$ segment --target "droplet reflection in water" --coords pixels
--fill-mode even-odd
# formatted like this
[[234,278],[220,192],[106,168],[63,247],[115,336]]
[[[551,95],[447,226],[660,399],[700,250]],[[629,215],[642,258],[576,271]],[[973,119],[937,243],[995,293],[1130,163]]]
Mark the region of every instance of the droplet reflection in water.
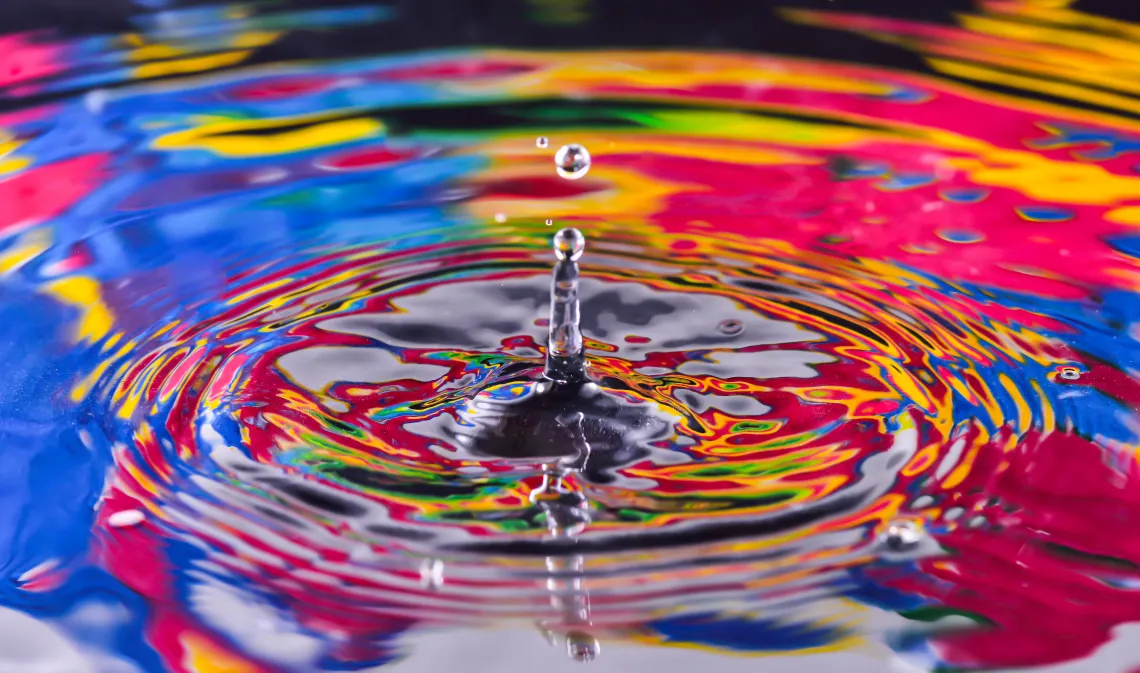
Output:
[[567,653],[569,658],[577,662],[586,663],[594,661],[600,652],[600,644],[597,639],[583,632],[572,632],[567,635],[566,640]]
[[560,148],[555,156],[556,170],[561,177],[573,180],[582,178],[587,174],[591,165],[591,158],[589,152],[584,146],[576,144],[568,144]]

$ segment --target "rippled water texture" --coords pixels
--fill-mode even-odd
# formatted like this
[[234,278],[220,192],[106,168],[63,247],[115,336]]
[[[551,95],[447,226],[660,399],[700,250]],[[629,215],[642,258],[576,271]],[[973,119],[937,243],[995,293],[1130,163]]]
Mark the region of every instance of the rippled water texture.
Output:
[[[0,670],[58,673],[558,670],[592,658],[604,670],[1031,670],[1124,673],[1140,665],[1140,536],[1138,283],[1140,279],[1140,126],[1136,93],[1138,27],[1058,1],[986,0],[948,25],[826,8],[776,9],[766,21],[899,50],[918,71],[724,49],[539,51],[479,49],[305,60],[303,36],[373,29],[379,41],[398,29],[399,11],[381,6],[140,8],[134,32],[82,37],[33,32],[0,38],[0,364]],[[490,441],[519,403],[543,397],[554,231],[568,225],[583,231],[581,326],[592,379],[576,403],[625,425],[585,448],[571,421],[547,444]],[[553,155],[568,143],[589,148],[589,174],[559,177]],[[588,3],[533,2],[538,22],[573,25]]]

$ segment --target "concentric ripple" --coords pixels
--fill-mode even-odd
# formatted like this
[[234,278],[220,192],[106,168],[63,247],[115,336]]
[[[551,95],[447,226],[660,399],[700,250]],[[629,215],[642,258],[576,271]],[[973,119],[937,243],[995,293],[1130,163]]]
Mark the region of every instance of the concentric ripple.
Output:
[[[56,627],[76,643],[55,668],[227,673],[377,670],[441,629],[532,625],[576,659],[608,661],[598,642],[738,653],[816,653],[857,644],[930,670],[1049,666],[1095,655],[1110,662],[1138,620],[1140,493],[1140,314],[1136,271],[1140,256],[1140,134],[1121,73],[1132,67],[1134,25],[1030,1],[984,2],[956,28],[819,11],[783,11],[789,30],[848,31],[920,52],[933,70],[956,78],[742,51],[449,51],[236,67],[281,57],[298,34],[329,41],[396,12],[347,6],[299,12],[266,7],[162,9],[122,36],[0,38],[12,56],[0,71],[0,298],[0,440],[0,630],[57,652]],[[552,391],[542,376],[550,316],[553,225],[580,229],[589,241],[581,263],[581,319],[591,383]],[[560,177],[557,148],[584,147],[572,180]],[[542,428],[516,412],[560,405],[570,410]],[[1000,95],[962,81],[1006,86]]]
[[[121,447],[123,507],[148,509],[173,534],[209,543],[223,566],[239,551],[241,571],[273,574],[299,598],[329,592],[356,598],[360,609],[376,610],[362,599],[414,569],[415,558],[444,558],[450,580],[464,582],[445,613],[498,609],[538,618],[545,612],[532,604],[548,558],[574,554],[613,579],[690,559],[697,550],[772,563],[837,569],[878,553],[876,534],[919,494],[937,495],[963,482],[974,466],[999,460],[1007,437],[1053,428],[1059,387],[1040,385],[1065,350],[1061,343],[1026,329],[1016,313],[920,275],[885,274],[882,266],[797,251],[775,241],[704,237],[672,260],[661,253],[683,241],[650,228],[600,225],[583,263],[582,325],[597,391],[650,418],[627,446],[594,449],[580,472],[567,479],[589,519],[572,538],[549,538],[550,510],[535,503],[544,460],[478,454],[470,449],[493,399],[518,399],[540,385],[551,262],[546,240],[488,228],[417,235],[417,241],[310,255],[304,261],[247,277],[191,322],[160,324],[109,365],[93,394],[114,416],[103,432]],[[651,583],[636,593],[615,597],[610,612],[647,611],[660,588]],[[399,612],[421,615],[430,608],[409,596]],[[717,327],[728,319],[743,327],[729,336]],[[469,582],[501,585],[475,596]]]

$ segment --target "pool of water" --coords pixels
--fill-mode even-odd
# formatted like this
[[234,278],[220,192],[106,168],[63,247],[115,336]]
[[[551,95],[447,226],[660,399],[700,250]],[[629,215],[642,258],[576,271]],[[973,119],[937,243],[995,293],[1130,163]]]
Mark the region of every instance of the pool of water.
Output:
[[[1139,25],[1109,6],[1060,0],[949,2],[664,3],[653,8],[580,0],[480,3],[87,3],[50,0],[0,10],[0,165],[0,673],[580,670],[741,671],[1137,671],[1140,612],[1140,415],[1140,100],[1137,95]],[[585,378],[561,384],[550,377],[552,359],[580,343]],[[584,253],[560,263],[550,241],[564,227],[582,232]]]

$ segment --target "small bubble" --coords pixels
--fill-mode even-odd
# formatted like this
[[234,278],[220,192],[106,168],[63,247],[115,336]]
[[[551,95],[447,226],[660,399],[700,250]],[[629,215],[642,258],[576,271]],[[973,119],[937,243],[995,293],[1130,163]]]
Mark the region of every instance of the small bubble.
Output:
[[588,634],[580,632],[572,632],[567,634],[566,641],[567,653],[569,658],[577,662],[585,663],[594,661],[597,657],[600,651],[600,646],[599,641]]
[[110,515],[107,520],[108,525],[114,528],[123,528],[132,527],[141,523],[145,520],[145,515],[142,511],[135,509],[129,509],[116,512]]
[[561,177],[568,179],[580,179],[588,173],[591,163],[591,156],[584,146],[576,144],[569,144],[560,148],[555,156],[556,170]]
[[1066,367],[1060,370],[1060,378],[1067,380],[1077,380],[1081,377],[1081,373],[1078,369],[1071,367]]
[[552,226],[553,224],[553,220],[551,219],[547,219],[545,222],[546,226]]
[[566,260],[575,261],[581,256],[584,250],[585,240],[581,232],[574,228],[565,228],[558,231],[554,237],[553,243],[556,254],[559,260]]
[[435,591],[440,589],[444,582],[444,563],[438,559],[424,559],[420,565],[420,572],[421,584],[424,588]]
[[541,136],[536,139],[536,147],[541,148],[547,148],[549,144],[548,138],[544,136]]
[[500,223],[504,223],[507,221],[507,217],[505,213],[495,213],[494,218],[495,222]]
[[921,539],[922,533],[916,524],[910,521],[899,521],[891,523],[881,536],[882,542],[890,549],[894,551],[903,551],[914,547]]
[[731,336],[737,335],[744,331],[744,325],[740,320],[732,319],[728,319],[721,321],[716,328],[723,334]]

